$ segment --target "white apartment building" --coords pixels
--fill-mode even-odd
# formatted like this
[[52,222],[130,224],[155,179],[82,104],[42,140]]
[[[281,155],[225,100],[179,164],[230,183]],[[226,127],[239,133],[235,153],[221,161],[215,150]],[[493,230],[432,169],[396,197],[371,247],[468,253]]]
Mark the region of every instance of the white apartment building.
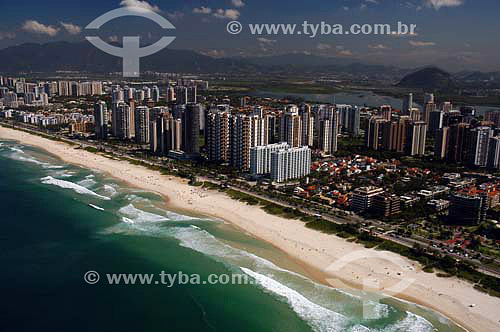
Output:
[[279,150],[271,153],[271,180],[277,182],[283,182],[288,180],[301,178],[310,174],[311,168],[311,151],[309,147],[305,146],[304,147],[292,148]]

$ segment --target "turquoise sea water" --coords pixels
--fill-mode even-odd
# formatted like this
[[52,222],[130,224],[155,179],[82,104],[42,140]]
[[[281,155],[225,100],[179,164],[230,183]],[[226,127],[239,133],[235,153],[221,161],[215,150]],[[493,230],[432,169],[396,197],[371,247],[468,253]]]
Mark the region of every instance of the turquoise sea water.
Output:
[[[182,215],[168,210],[158,195],[130,188],[107,175],[66,164],[41,150],[8,141],[0,141],[0,200],[2,207],[0,222],[0,282],[2,331],[299,331],[405,331],[463,331],[443,316],[421,307],[392,299],[373,304],[376,319],[362,319],[362,297],[318,284],[298,273],[289,271],[293,264],[269,245],[239,232],[219,221]],[[199,274],[202,281],[212,274],[246,274],[254,283],[245,285],[156,285],[109,285],[104,275],[109,273],[158,274],[162,271],[172,274]],[[88,285],[82,276],[90,270],[99,272],[101,279],[96,285]]]

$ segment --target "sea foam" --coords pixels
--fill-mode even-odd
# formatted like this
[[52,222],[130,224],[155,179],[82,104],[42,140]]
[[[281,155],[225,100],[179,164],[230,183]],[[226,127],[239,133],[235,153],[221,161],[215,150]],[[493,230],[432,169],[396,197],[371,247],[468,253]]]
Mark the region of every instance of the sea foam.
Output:
[[106,200],[110,200],[110,198],[98,194],[84,187],[79,185],[72,182],[62,180],[53,178],[52,176],[48,176],[43,178],[42,177],[41,182],[44,184],[48,184],[57,186],[66,189],[71,189],[76,192],[80,194],[86,195],[90,195],[102,199]]
[[131,204],[121,208],[118,212],[123,215],[130,219],[132,219],[135,223],[159,222],[170,221],[167,217],[148,212],[136,208]]
[[[323,307],[309,300],[296,291],[264,275],[255,272],[247,268],[241,267],[242,271],[251,277],[264,289],[285,299],[292,309],[316,331],[327,332],[340,332],[349,331],[351,327],[347,318],[340,314]],[[359,325],[355,327],[357,331],[369,331],[368,328]]]

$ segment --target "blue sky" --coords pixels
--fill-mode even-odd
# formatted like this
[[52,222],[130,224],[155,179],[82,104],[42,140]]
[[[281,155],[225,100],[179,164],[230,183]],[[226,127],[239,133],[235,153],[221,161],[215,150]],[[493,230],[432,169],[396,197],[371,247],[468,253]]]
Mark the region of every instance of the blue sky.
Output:
[[[147,1],[131,0],[90,0],[82,1],[54,0],[48,1],[18,0],[14,1],[0,0],[0,9],[3,14],[0,23],[0,48],[27,42],[42,43],[61,40],[76,41],[83,40],[87,33],[84,27],[101,14],[121,6],[134,5],[149,7],[164,16],[176,26],[176,31],[167,33],[178,36],[170,48],[191,49],[212,56],[259,56],[289,53],[301,53],[344,58],[360,62],[391,64],[403,67],[416,67],[429,64],[436,64],[451,70],[471,69],[487,71],[500,70],[500,47],[497,36],[500,31],[500,2],[496,0],[290,0],[154,0]],[[324,22],[343,25],[384,23],[395,24],[399,21],[417,25],[417,35],[409,37],[379,36],[317,36],[313,38],[306,36],[267,35],[259,36],[251,35],[247,29],[238,35],[229,35],[226,30],[227,23],[235,18],[244,25],[256,23],[288,23],[301,25],[304,20],[313,23]],[[107,23],[98,33],[103,39],[120,40],[125,35],[139,35],[146,41],[154,42],[165,33],[153,23],[141,18],[120,18]]]

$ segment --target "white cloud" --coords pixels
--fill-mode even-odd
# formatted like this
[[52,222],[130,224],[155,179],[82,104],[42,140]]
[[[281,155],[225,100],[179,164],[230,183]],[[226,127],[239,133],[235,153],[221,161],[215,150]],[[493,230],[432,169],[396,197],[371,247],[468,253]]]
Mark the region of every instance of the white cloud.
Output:
[[437,44],[434,42],[416,41],[412,41],[414,40],[410,41],[409,40],[409,44],[415,47],[427,47],[434,46]]
[[257,37],[257,41],[260,43],[265,44],[272,44],[277,42],[276,40],[264,38],[263,37],[259,37],[258,39]]
[[0,40],[7,39],[14,39],[16,36],[17,35],[13,32],[0,32]]
[[238,7],[238,8],[241,7],[245,6],[245,3],[241,0],[232,0],[231,2],[233,6]]
[[183,18],[184,17],[184,13],[179,11],[175,11],[173,12],[169,12],[165,14],[166,16],[172,20],[178,20]]
[[212,9],[207,7],[205,7],[201,6],[203,7],[193,9],[193,13],[198,14],[205,14],[207,15],[212,13]]
[[425,0],[425,4],[427,7],[431,7],[437,10],[438,10],[443,7],[455,7],[460,6],[464,4],[465,0]]
[[139,11],[140,12],[144,10],[147,10],[157,12],[161,12],[161,11],[158,6],[149,4],[147,1],[135,0],[122,0],[120,4],[121,6],[126,7],[130,7],[131,10]]
[[388,49],[388,47],[382,44],[377,44],[373,45],[368,45],[368,48],[376,50],[383,50]]
[[400,38],[409,37],[417,37],[419,34],[415,32],[416,33],[411,34],[409,33],[405,34],[397,33],[393,33],[387,36]]
[[338,55],[343,56],[351,56],[354,54],[349,50],[343,50],[339,52],[338,51]]
[[318,43],[316,47],[319,50],[328,50],[332,48],[333,47],[329,44],[323,43]]
[[238,10],[234,9],[218,9],[214,12],[213,16],[218,18],[225,19],[236,20],[239,18],[240,14],[240,13]]
[[38,22],[34,20],[28,20],[23,24],[22,29],[28,32],[40,34],[45,34],[52,37],[56,35],[60,31],[57,27],[45,25]]
[[378,0],[365,0],[367,4],[368,3],[375,4],[379,4]]
[[219,50],[213,49],[215,50],[210,50],[200,51],[201,54],[211,57],[216,58],[220,58],[225,56],[226,55],[224,50]]
[[67,23],[61,22],[61,26],[70,34],[72,35],[76,35],[80,33],[81,31],[82,30],[80,26],[71,23]]

